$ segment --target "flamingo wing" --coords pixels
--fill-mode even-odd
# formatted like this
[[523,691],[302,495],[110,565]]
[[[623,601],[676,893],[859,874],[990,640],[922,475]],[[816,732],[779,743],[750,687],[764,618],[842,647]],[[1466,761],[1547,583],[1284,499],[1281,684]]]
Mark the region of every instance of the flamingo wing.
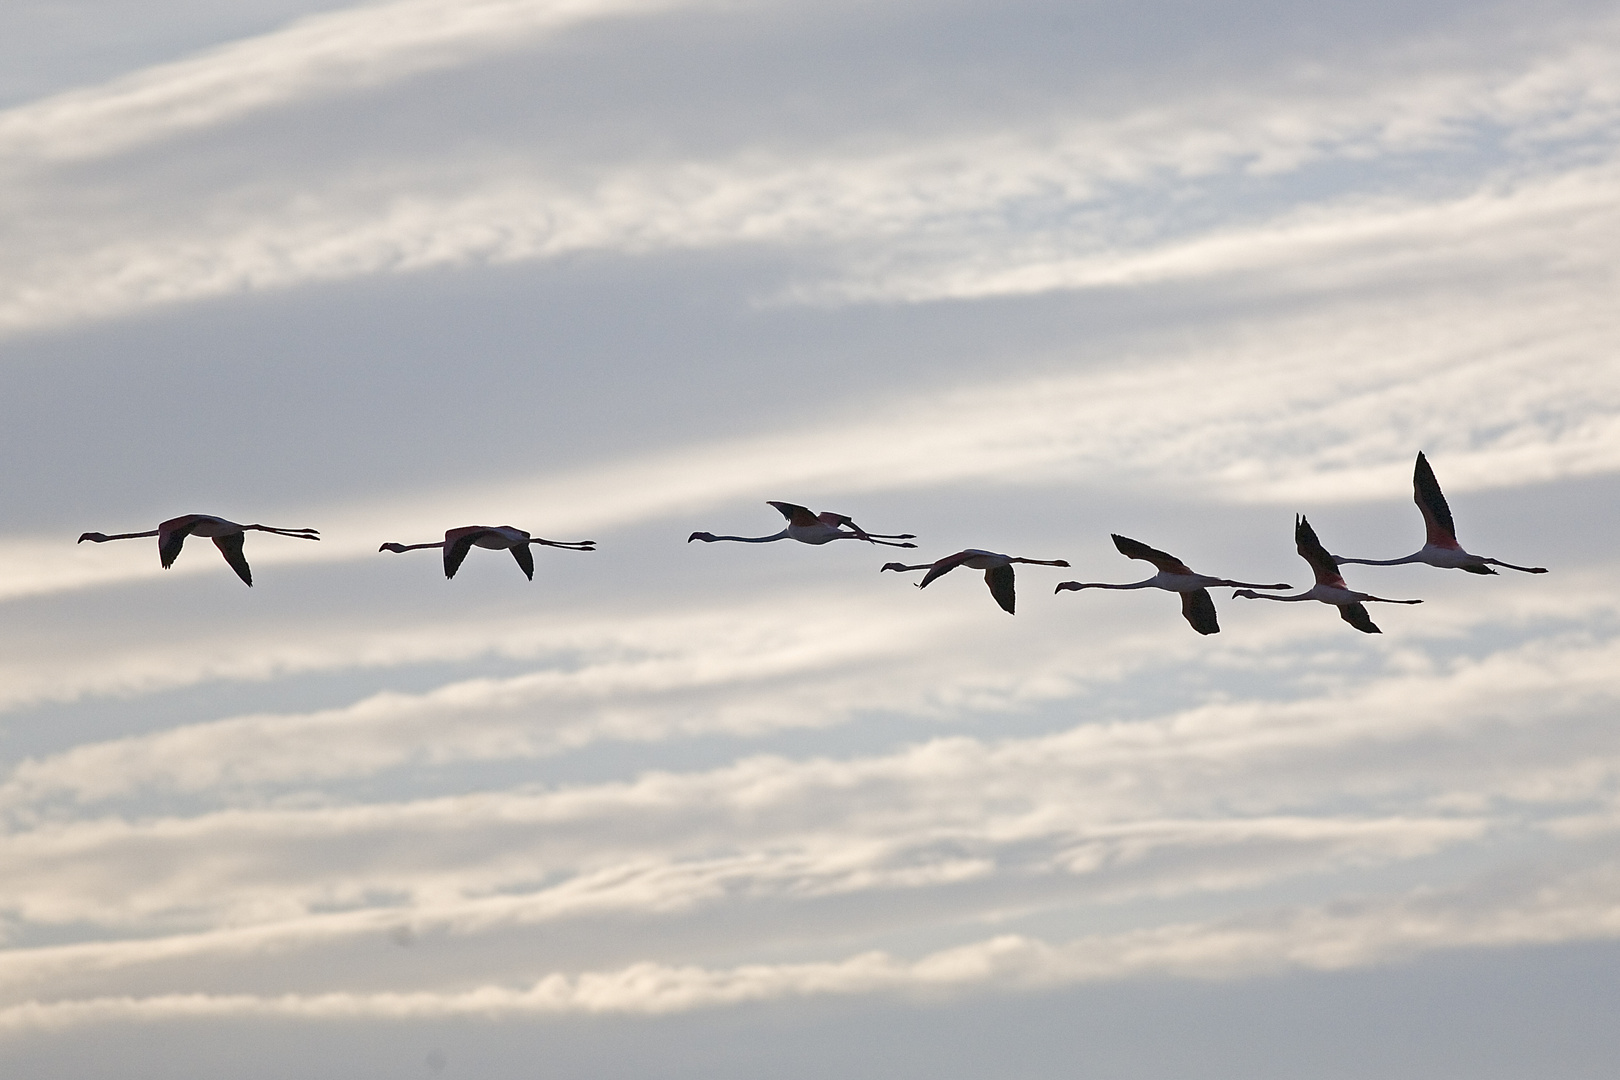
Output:
[[253,586],[251,571],[243,553],[245,535],[242,531],[212,538],[214,543],[226,561],[246,585]]
[[467,556],[475,541],[493,530],[480,526],[471,526],[446,531],[443,558],[446,579],[452,579]]
[[934,580],[959,566],[973,555],[973,551],[962,551],[934,562],[919,584],[920,588],[925,587]]
[[859,539],[870,540],[869,535],[848,516],[828,511],[816,515],[816,520],[833,528],[848,527]]
[[815,514],[805,506],[780,501],[768,500],[768,504],[776,508],[792,526],[810,526],[818,524],[819,520]]
[[1302,515],[1296,518],[1296,550],[1311,566],[1318,584],[1338,588],[1347,588],[1332,557],[1322,545],[1306,517]]
[[1111,534],[1115,547],[1126,557],[1150,562],[1160,570],[1169,573],[1190,575],[1194,572],[1175,557],[1133,539],[1116,534]]
[[1341,617],[1346,622],[1356,629],[1364,633],[1375,634],[1381,633],[1380,629],[1373,623],[1367,610],[1363,604],[1358,602],[1338,605]]
[[200,515],[189,515],[163,522],[159,527],[158,538],[161,564],[164,569],[170,568],[180,553],[185,539],[200,521]]
[[1210,635],[1220,632],[1215,605],[1207,589],[1202,588],[1181,594],[1183,616],[1195,631],[1202,635]]
[[1454,521],[1446,499],[1424,454],[1420,451],[1417,456],[1413,475],[1414,501],[1422,513],[1426,524],[1427,544],[1445,548],[1456,549],[1460,547],[1456,539]]
[[984,573],[986,583],[992,595],[1000,607],[1010,614],[1015,614],[1015,578],[1014,569],[1011,564],[987,569]]
[[513,546],[510,550],[514,558],[529,580],[533,579],[535,565],[532,552],[527,542]]

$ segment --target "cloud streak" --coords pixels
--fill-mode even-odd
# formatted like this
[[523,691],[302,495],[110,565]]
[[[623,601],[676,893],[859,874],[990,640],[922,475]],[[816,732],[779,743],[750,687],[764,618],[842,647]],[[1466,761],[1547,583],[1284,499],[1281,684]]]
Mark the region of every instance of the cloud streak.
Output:
[[79,160],[124,152],[157,140],[237,122],[254,113],[337,94],[367,92],[431,71],[466,64],[496,53],[530,46],[537,38],[597,20],[700,5],[696,0],[396,0],[304,17],[281,30],[221,46],[189,58],[152,67],[99,86],[73,91],[0,112],[0,160],[12,164]]
[[1177,925],[1084,938],[1056,946],[1024,936],[1004,935],[934,952],[912,961],[875,951],[829,962],[743,965],[727,969],[640,963],[614,971],[547,975],[526,988],[484,986],[459,992],[286,994],[281,996],[185,994],[22,1003],[0,1010],[0,1030],[17,1033],[123,1021],[163,1022],[232,1017],[399,1020],[460,1016],[658,1015],[809,996],[896,994],[927,997],[947,993],[1045,989],[1074,984],[1159,976],[1226,979],[1303,969],[1335,971],[1388,963],[1438,949],[1526,945],[1620,937],[1620,909],[1613,901],[1617,870],[1611,865],[1545,882],[1532,894],[1485,898],[1452,893],[1279,911],[1263,918]]
[[[855,155],[845,148],[748,149],[731,158],[550,166],[513,157],[458,163],[452,175],[416,162],[334,162],[318,182],[289,177],[285,200],[263,182],[235,194],[211,192],[205,216],[189,202],[166,229],[149,212],[172,196],[155,191],[141,214],[101,220],[77,250],[55,230],[45,251],[14,245],[8,259],[16,286],[0,309],[0,327],[24,330],[232,293],[450,266],[542,260],[582,251],[645,253],[702,248],[783,248],[832,261],[783,295],[817,301],[919,300],[1161,281],[1330,258],[1437,214],[1459,226],[1489,224],[1489,194],[1316,224],[1282,217],[1234,233],[1176,226],[1174,191],[1223,177],[1241,184],[1329,161],[1351,162],[1452,149],[1458,141],[1496,141],[1502,128],[1520,151],[1581,136],[1599,144],[1620,115],[1620,27],[1601,21],[1573,26],[1503,70],[1482,61],[1439,76],[1428,72],[1336,73],[1325,91],[1271,86],[1157,103],[1121,117],[1088,117],[985,134],[955,133],[926,143],[885,138],[881,150]],[[485,0],[469,5],[408,1],[310,18],[281,33],[95,89],[0,114],[0,144],[18,157],[84,152],[188,125],[211,124],[313,88],[369,82],[453,57],[462,42],[507,49],[530,28],[670,5],[649,0]],[[101,199],[60,203],[65,223],[77,223]],[[27,196],[36,217],[56,206],[48,184]],[[1142,196],[1149,202],[1134,214],[1121,209]],[[261,65],[275,77],[245,77]],[[889,254],[872,260],[874,242]]]

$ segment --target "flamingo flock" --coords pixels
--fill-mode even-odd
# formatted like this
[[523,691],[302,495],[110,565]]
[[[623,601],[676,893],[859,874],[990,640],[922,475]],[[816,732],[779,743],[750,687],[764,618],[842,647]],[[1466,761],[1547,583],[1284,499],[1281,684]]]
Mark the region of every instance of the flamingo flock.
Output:
[[[1293,586],[1286,583],[1260,584],[1196,573],[1177,557],[1128,537],[1112,533],[1113,544],[1124,557],[1149,562],[1158,572],[1134,583],[1059,582],[1053,591],[1159,589],[1180,594],[1183,618],[1202,636],[1221,632],[1210,587],[1233,587],[1232,597],[1286,602],[1315,601],[1337,607],[1343,621],[1362,633],[1382,633],[1365,608],[1366,603],[1421,604],[1421,599],[1389,599],[1349,588],[1338,567],[1347,564],[1383,566],[1417,563],[1479,575],[1495,575],[1497,566],[1533,574],[1547,573],[1546,568],[1521,566],[1467,552],[1459,544],[1451,511],[1425,454],[1419,451],[1414,468],[1414,500],[1424,519],[1427,533],[1424,547],[1403,558],[1384,560],[1350,558],[1330,554],[1304,515],[1295,518],[1295,549],[1312,569],[1316,583],[1300,594],[1278,595]],[[293,529],[233,522],[217,516],[194,514],[169,519],[150,531],[111,534],[84,532],[78,543],[157,537],[161,567],[168,569],[177,561],[187,536],[210,537],[230,567],[247,586],[253,586],[252,573],[243,552],[246,531],[254,531],[307,540],[321,540],[315,528]],[[510,551],[528,580],[534,580],[534,545],[573,551],[596,551],[595,541],[552,541],[511,526],[470,525],[448,529],[441,541],[414,544],[384,543],[377,550],[395,553],[442,548],[444,577],[452,580],[473,547]],[[875,545],[913,549],[915,534],[885,534],[866,531],[846,515],[829,511],[817,514],[803,505],[769,500],[787,523],[778,533],[753,538],[693,531],[686,541],[764,543],[787,540],[818,546],[844,538]],[[992,599],[1008,614],[1016,613],[1015,564],[1070,567],[1063,559],[1036,559],[969,548],[924,564],[884,563],[879,572],[927,571],[916,587],[923,588],[960,566],[982,571]]]

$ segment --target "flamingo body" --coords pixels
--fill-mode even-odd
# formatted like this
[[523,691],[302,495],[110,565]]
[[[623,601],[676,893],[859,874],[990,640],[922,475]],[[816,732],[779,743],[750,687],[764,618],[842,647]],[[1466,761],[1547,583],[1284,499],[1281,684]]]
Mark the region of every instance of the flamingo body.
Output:
[[1243,586],[1256,589],[1284,589],[1292,587],[1286,584],[1262,585],[1198,574],[1174,556],[1122,535],[1111,534],[1116,549],[1129,558],[1147,561],[1158,567],[1158,573],[1140,582],[1126,584],[1067,582],[1058,583],[1054,591],[1077,591],[1089,588],[1124,590],[1155,588],[1181,594],[1183,616],[1195,631],[1203,635],[1216,634],[1220,631],[1215,605],[1207,590],[1212,586]]
[[99,543],[120,539],[157,537],[161,564],[164,569],[170,569],[178,557],[188,536],[210,537],[227,563],[246,585],[253,586],[251,570],[243,552],[246,531],[259,531],[319,541],[318,531],[313,529],[288,529],[252,524],[239,524],[217,516],[192,514],[161,522],[157,529],[143,532],[110,535],[97,532],[82,533],[77,542],[89,541]]
[[908,565],[897,563],[886,563],[879,571],[902,571],[927,570],[918,587],[923,588],[938,578],[960,566],[984,571],[986,585],[999,606],[1009,614],[1014,614],[1016,605],[1014,563],[1020,563],[1068,567],[1069,563],[1063,560],[1044,560],[1021,558],[979,549],[966,549],[930,564]]
[[1336,564],[1390,565],[1421,563],[1441,568],[1456,569],[1479,575],[1496,575],[1494,565],[1533,574],[1547,573],[1546,568],[1517,566],[1492,558],[1475,555],[1464,550],[1458,541],[1452,513],[1425,454],[1420,451],[1416,459],[1413,478],[1414,500],[1424,518],[1426,530],[1426,543],[1417,552],[1402,558],[1387,560],[1360,559],[1330,556]]

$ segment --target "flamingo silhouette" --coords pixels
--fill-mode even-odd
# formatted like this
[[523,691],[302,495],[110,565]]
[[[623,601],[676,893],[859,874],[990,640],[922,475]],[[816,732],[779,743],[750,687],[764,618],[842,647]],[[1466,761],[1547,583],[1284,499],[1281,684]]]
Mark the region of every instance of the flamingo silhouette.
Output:
[[1297,551],[1312,567],[1317,583],[1310,589],[1294,596],[1280,596],[1256,593],[1250,589],[1237,589],[1233,597],[1257,598],[1283,602],[1314,600],[1338,607],[1341,617],[1356,629],[1369,634],[1381,633],[1368,614],[1363,602],[1384,602],[1402,604],[1420,604],[1423,600],[1392,600],[1350,590],[1338,570],[1333,558],[1322,545],[1305,517],[1297,516],[1295,530]]
[[406,545],[392,542],[381,545],[378,550],[398,553],[412,550],[442,548],[445,578],[453,578],[472,547],[509,550],[528,579],[532,581],[535,567],[530,545],[540,545],[580,551],[595,551],[595,541],[557,542],[531,536],[528,532],[509,526],[475,526],[448,529],[442,542]]
[[1043,560],[1015,557],[979,549],[966,549],[928,564],[910,565],[894,562],[885,564],[879,571],[905,571],[928,570],[918,587],[922,589],[936,579],[959,566],[983,570],[986,584],[999,606],[1009,614],[1015,614],[1015,577],[1013,564],[1019,563],[1066,567],[1071,564],[1063,560]]
[[[698,540],[706,542],[727,541],[750,543],[766,543],[789,539],[812,545],[821,545],[839,539],[857,539],[880,545],[914,549],[916,544],[892,542],[914,539],[914,534],[874,534],[861,529],[849,516],[831,512],[815,513],[803,506],[774,500],[768,502],[787,519],[788,524],[782,531],[768,536],[750,537],[718,535],[707,532],[692,532],[687,542]],[[842,531],[845,526],[851,531]]]
[[238,524],[216,516],[192,514],[164,521],[155,530],[111,535],[95,532],[82,533],[77,542],[91,541],[97,543],[134,538],[157,537],[161,564],[164,569],[170,568],[181,552],[186,537],[190,535],[212,538],[225,560],[247,586],[253,586],[251,571],[243,553],[245,531],[252,530],[311,540],[320,540],[318,531],[313,529],[284,529],[255,524]]
[[1457,540],[1451,511],[1424,453],[1419,451],[1413,472],[1414,500],[1424,517],[1427,533],[1425,545],[1418,551],[1406,557],[1389,560],[1360,559],[1331,556],[1335,564],[1392,565],[1422,563],[1441,568],[1456,568],[1472,574],[1493,575],[1497,573],[1491,566],[1500,566],[1532,574],[1547,573],[1546,568],[1519,566],[1465,552]]
[[1196,632],[1205,636],[1220,632],[1215,605],[1207,590],[1211,586],[1238,586],[1270,590],[1292,588],[1287,584],[1262,585],[1197,574],[1174,556],[1118,534],[1111,534],[1115,547],[1126,557],[1150,562],[1158,568],[1158,573],[1143,581],[1127,584],[1085,583],[1073,581],[1059,583],[1053,592],[1074,591],[1090,588],[1121,590],[1156,588],[1181,594],[1183,616]]

